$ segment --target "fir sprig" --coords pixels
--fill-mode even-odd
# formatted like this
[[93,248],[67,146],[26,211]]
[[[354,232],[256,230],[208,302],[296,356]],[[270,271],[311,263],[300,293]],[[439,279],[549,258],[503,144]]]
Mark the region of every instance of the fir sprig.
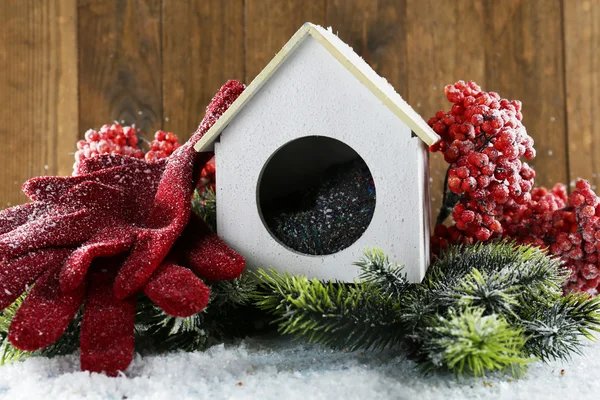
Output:
[[531,359],[524,354],[523,349],[525,342],[523,331],[510,325],[500,314],[485,315],[485,309],[476,307],[467,307],[460,311],[450,309],[446,316],[439,316],[430,328],[431,334],[429,339],[424,345],[424,351],[427,355],[426,360],[420,366],[422,370],[427,371],[444,367],[458,375],[462,375],[468,372],[477,377],[484,376],[487,371],[505,371],[509,369],[514,376],[522,375]]
[[390,262],[388,257],[380,248],[370,248],[365,250],[364,256],[359,261],[354,264],[361,269],[360,279],[370,283],[379,288],[383,294],[392,298],[396,298],[403,295],[407,291],[410,286],[405,273],[403,273],[404,266],[397,265]]
[[560,266],[560,261],[555,258],[548,257],[544,251],[534,247],[517,245],[506,241],[497,241],[489,243],[479,243],[474,245],[456,246],[451,247],[429,267],[423,284],[433,289],[443,286],[451,286],[459,284],[464,277],[472,272],[473,268],[477,268],[481,273],[490,274],[497,273],[506,275],[514,285],[519,285],[527,288],[527,292],[542,295],[559,291],[562,284],[566,278],[564,271]]
[[600,331],[600,300],[581,295],[562,296],[562,285],[567,276],[557,260],[539,249],[503,241],[453,247],[431,265],[422,284],[408,285],[400,267],[389,262],[380,250],[368,250],[358,264],[363,280],[353,285],[309,280],[303,277],[262,271],[258,276],[261,281],[256,305],[275,315],[280,331],[306,337],[311,340],[334,346],[354,349],[378,347],[389,344],[402,345],[423,370],[445,368],[459,374],[469,373],[479,376],[491,371],[509,371],[519,376],[531,360],[537,358],[544,360],[567,357],[583,348],[582,338],[593,339],[592,333]]
[[292,276],[288,274],[280,274],[274,270],[267,271],[259,270],[257,274],[261,282],[256,303],[258,307],[274,314],[281,333],[307,337],[309,341],[317,342],[339,348],[355,349],[360,348],[380,348],[400,343],[401,334],[401,326],[395,302],[381,292],[373,285],[367,283],[354,285],[330,282],[324,283],[316,279],[310,280],[301,276]]
[[211,297],[210,304],[211,308],[217,308],[221,310],[225,309],[234,308],[251,304],[256,291],[257,283],[258,283],[253,273],[246,271],[239,277],[232,280],[218,281],[211,283]]
[[594,340],[593,332],[600,332],[600,297],[590,299],[587,294],[573,293],[557,299],[548,306],[542,306],[532,303],[523,309],[521,323],[528,338],[526,345],[527,352],[545,361],[555,359],[569,360],[572,354],[580,354],[583,346],[582,339]]
[[445,300],[451,304],[455,304],[459,307],[479,307],[487,314],[513,314],[514,308],[518,306],[518,285],[514,285],[510,278],[507,274],[497,273],[490,274],[480,272],[479,268],[473,268],[471,272],[465,276],[463,280],[454,287],[447,291],[450,298]]
[[213,231],[216,231],[216,196],[215,192],[211,189],[206,189],[201,192],[198,188],[194,193],[192,201],[192,211],[197,215],[201,217]]

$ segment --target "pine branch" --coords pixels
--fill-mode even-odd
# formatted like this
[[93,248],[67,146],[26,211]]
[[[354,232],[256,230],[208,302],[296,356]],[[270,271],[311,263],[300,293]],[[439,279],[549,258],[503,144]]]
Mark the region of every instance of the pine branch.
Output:
[[222,309],[223,308],[244,306],[252,303],[253,296],[256,291],[258,283],[255,276],[249,272],[244,272],[241,276],[233,280],[217,281],[211,283],[211,292],[212,296],[210,304],[212,308]]
[[381,348],[398,344],[402,341],[403,332],[396,305],[396,299],[391,300],[372,285],[366,284],[357,284],[353,286],[342,283],[323,283],[316,279],[310,280],[301,276],[297,277],[286,274],[280,274],[273,270],[268,271],[259,270],[257,274],[260,280],[259,290],[256,296],[256,304],[260,309],[270,312],[278,318],[273,322],[278,324],[280,333],[306,337],[312,342],[317,342],[337,348],[346,348],[353,350],[360,348]]
[[402,273],[404,267],[390,262],[388,257],[381,249],[375,248],[365,250],[364,255],[359,261],[354,264],[361,269],[360,279],[365,282],[369,283],[380,289],[381,293],[391,298],[398,298],[403,295],[410,286],[405,274]]
[[525,347],[527,352],[544,361],[555,359],[569,360],[572,353],[580,354],[583,346],[581,339],[585,337],[590,340],[595,340],[593,332],[600,332],[600,297],[590,298],[585,294],[579,293],[577,294],[569,294],[558,299],[548,307],[533,304],[524,310],[521,322],[529,338]]
[[399,306],[400,321],[403,327],[406,332],[406,336],[416,342],[420,342],[423,338],[423,331],[432,324],[432,320],[437,319],[440,308],[440,297],[435,293],[426,289],[420,285],[416,285],[407,292]]
[[518,246],[506,240],[502,240],[489,243],[479,243],[472,245],[452,246],[438,259],[432,264],[428,270],[423,284],[433,289],[443,286],[457,286],[467,274],[471,273],[472,269],[476,267],[481,272],[487,274],[501,273],[509,275],[511,281],[517,284],[530,287],[543,293],[550,291],[559,291],[564,278],[559,265],[559,260],[547,256],[544,250],[527,246]]
[[441,368],[446,368],[458,375],[462,375],[468,372],[477,377],[484,376],[486,372],[500,371],[505,372],[508,368],[514,376],[520,376],[525,372],[527,364],[532,361],[523,352],[525,341],[522,330],[516,329],[498,314],[484,315],[484,309],[467,307],[460,311],[450,309],[446,317],[437,318],[433,326],[429,328],[429,336],[425,338],[422,351],[424,360],[419,367],[426,372]]
[[561,295],[561,286],[566,277],[558,259],[547,256],[545,252],[536,248],[525,246],[518,246],[506,241],[497,241],[490,243],[452,247],[430,266],[423,283],[427,287],[441,296],[447,308],[461,306],[454,301],[468,302],[467,304],[484,306],[488,312],[500,312],[500,309],[513,310],[518,304],[533,301],[549,304]]
[[579,333],[591,341],[595,339],[593,332],[600,332],[600,297],[591,298],[585,293],[571,293],[561,298],[561,305],[567,310],[567,315],[577,323]]
[[202,218],[212,230],[216,232],[216,195],[214,191],[209,189],[205,190],[201,193],[198,189],[194,191],[194,195],[192,201],[192,211]]
[[512,315],[514,308],[518,306],[518,295],[519,285],[512,282],[508,274],[496,273],[489,275],[486,273],[482,273],[475,267],[455,288],[443,292],[443,296],[447,299],[448,303],[453,303],[459,307],[478,307],[484,310],[486,315],[494,314],[507,315]]

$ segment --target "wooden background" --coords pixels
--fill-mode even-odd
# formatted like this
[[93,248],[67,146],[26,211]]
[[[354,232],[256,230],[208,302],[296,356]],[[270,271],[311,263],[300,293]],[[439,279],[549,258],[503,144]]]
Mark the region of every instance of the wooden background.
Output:
[[[600,0],[254,0],[0,0],[0,209],[27,200],[20,192],[21,183],[30,177],[47,174],[70,175],[76,141],[87,130],[115,120],[135,123],[149,136],[157,129],[171,130],[186,139],[201,120],[206,105],[220,85],[232,77],[249,83],[305,20],[330,26],[380,73],[392,83],[400,94],[426,119],[442,108],[450,108],[443,93],[444,85],[460,79],[477,81],[483,88],[523,102],[524,123],[535,140],[538,155],[535,161],[537,185],[551,185],[584,177],[598,185],[600,156],[600,107]],[[434,208],[440,200],[444,164],[437,156],[431,160]]]

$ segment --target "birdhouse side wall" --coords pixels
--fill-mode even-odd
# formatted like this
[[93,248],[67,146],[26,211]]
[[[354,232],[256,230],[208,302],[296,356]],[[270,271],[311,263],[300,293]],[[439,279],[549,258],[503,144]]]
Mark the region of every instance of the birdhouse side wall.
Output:
[[[218,231],[225,241],[245,257],[250,268],[264,268],[272,266],[279,270],[321,279],[346,281],[350,282],[358,278],[359,270],[353,263],[360,259],[366,247],[377,246],[389,254],[391,260],[405,265],[408,278],[415,283],[421,280],[428,262],[425,222],[429,217],[425,213],[429,208],[426,196],[427,170],[423,144],[419,138],[411,136],[411,130],[313,38],[307,37],[245,106],[225,129],[215,147],[217,168],[217,211]],[[370,169],[376,188],[376,207],[371,223],[361,237],[352,245],[338,253],[322,256],[305,255],[284,246],[269,232],[262,220],[259,210],[258,187],[263,169],[273,155],[285,144],[304,136],[326,136],[342,141],[358,153]]]
[[419,139],[417,144],[418,148],[418,165],[420,166],[420,170],[417,176],[419,180],[420,195],[421,201],[421,208],[419,212],[422,216],[421,240],[422,241],[420,246],[422,250],[419,266],[421,270],[419,274],[423,277],[430,263],[431,252],[430,251],[431,225],[431,206],[429,164],[429,147]]

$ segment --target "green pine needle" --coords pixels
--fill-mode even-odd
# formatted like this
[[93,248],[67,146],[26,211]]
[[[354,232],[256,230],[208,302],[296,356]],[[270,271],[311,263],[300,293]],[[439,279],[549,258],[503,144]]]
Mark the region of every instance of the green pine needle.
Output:
[[507,276],[507,280],[513,284],[527,289],[527,293],[540,297],[561,292],[561,286],[566,278],[566,274],[560,266],[560,260],[548,256],[545,251],[534,247],[520,246],[504,240],[487,243],[479,243],[474,245],[454,246],[448,249],[428,270],[423,284],[433,289],[437,289],[459,285],[464,278],[476,267],[483,275],[491,275],[497,273]]
[[532,304],[529,308],[525,308],[524,317],[522,323],[528,336],[526,348],[529,353],[545,361],[556,359],[569,360],[573,353],[580,354],[583,346],[582,339],[595,340],[593,332],[600,332],[600,297],[592,298],[583,293],[572,293],[558,299],[548,307]]
[[515,375],[523,374],[528,363],[536,359],[564,358],[580,350],[583,344],[581,340],[600,330],[600,300],[580,295],[562,296],[562,285],[567,276],[557,259],[549,256],[542,250],[505,241],[498,241],[487,244],[466,245],[451,248],[431,265],[422,284],[410,285],[402,274],[402,268],[391,263],[381,250],[369,249],[357,264],[360,268],[362,281],[353,285],[320,281],[274,272],[259,271],[260,286],[256,298],[257,306],[275,315],[280,332],[300,336],[338,348],[368,348],[400,344],[423,370],[446,368],[458,374],[472,374],[478,377],[493,371],[505,372],[509,370]]
[[513,309],[518,305],[517,296],[518,298],[518,286],[512,282],[508,274],[499,273],[489,274],[480,272],[478,268],[473,268],[453,290],[446,291],[445,295],[452,298],[447,300],[453,302],[460,307],[480,307],[484,310],[486,314],[499,314],[508,315],[513,313]]
[[399,344],[402,336],[401,326],[395,304],[372,285],[366,284],[349,285],[342,283],[323,283],[316,279],[310,280],[302,276],[292,276],[288,274],[280,274],[274,270],[266,271],[260,270],[256,273],[260,281],[259,291],[256,296],[256,306],[275,315],[279,330],[283,334],[290,334],[307,337],[310,342],[317,342],[339,348],[347,348],[353,350],[359,348],[379,348]]
[[522,330],[513,328],[500,314],[484,315],[484,309],[468,307],[460,311],[450,310],[445,318],[440,316],[431,328],[431,336],[424,346],[428,361],[421,365],[421,369],[428,370],[445,367],[459,376],[470,372],[477,377],[485,376],[486,372],[510,370],[514,376],[522,375],[531,359],[523,355],[523,349],[525,342]]
[[192,201],[192,211],[203,219],[212,230],[216,232],[216,193],[212,190],[208,189],[201,192],[197,190],[194,191],[194,195]]
[[250,272],[246,271],[239,277],[232,280],[216,281],[211,283],[211,296],[212,294],[210,305],[213,308],[233,308],[251,304],[257,288],[258,283],[254,275]]
[[212,339],[215,334],[215,328],[210,329],[207,325],[204,312],[185,318],[174,317],[166,314],[157,306],[148,299],[144,297],[138,300],[136,323],[136,348],[141,352],[169,351],[178,350],[191,351],[204,349],[212,343]]
[[379,248],[370,248],[365,250],[364,255],[359,261],[354,264],[361,269],[360,279],[365,282],[371,283],[379,288],[382,293],[392,298],[397,298],[403,294],[410,286],[406,278],[406,274],[401,273],[405,267],[390,263],[387,255]]

